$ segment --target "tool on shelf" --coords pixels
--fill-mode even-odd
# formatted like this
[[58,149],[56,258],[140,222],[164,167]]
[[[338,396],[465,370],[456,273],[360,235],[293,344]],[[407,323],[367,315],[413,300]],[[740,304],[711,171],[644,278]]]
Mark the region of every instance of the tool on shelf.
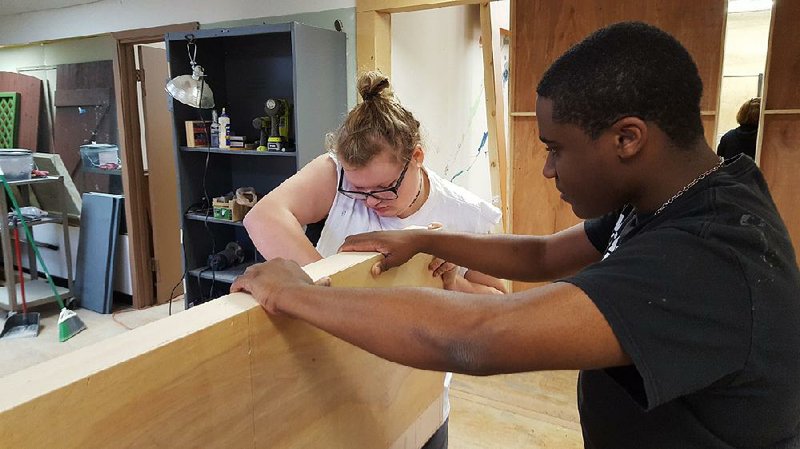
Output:
[[284,99],[279,99],[271,98],[266,101],[264,109],[269,119],[270,125],[270,133],[267,139],[267,147],[268,151],[287,151],[286,144],[288,140],[289,114],[289,103]]
[[233,241],[227,244],[224,250],[210,256],[209,255],[208,264],[210,269],[214,271],[220,271],[243,262],[245,257],[245,253],[242,247],[237,242]]
[[27,306],[23,271],[18,228],[14,227],[13,233],[16,256],[16,261],[18,269],[21,298],[23,310],[22,314],[17,313],[8,317],[6,321],[0,338],[26,338],[38,336],[40,324],[40,314],[37,312],[28,312]]
[[255,151],[268,151],[267,144],[267,131],[270,127],[270,121],[269,117],[257,117],[252,120],[252,125],[255,129],[259,130],[259,138],[258,145]]
[[[45,274],[48,283],[61,310],[58,321],[59,335],[59,341],[64,342],[86,328],[85,324],[77,315],[74,311],[67,309],[60,295],[41,255],[36,245],[32,245],[33,250],[41,268]],[[0,169],[0,180],[11,202],[13,210],[16,214],[29,242],[35,242],[33,235],[19,207],[15,197],[4,175],[2,169]]]

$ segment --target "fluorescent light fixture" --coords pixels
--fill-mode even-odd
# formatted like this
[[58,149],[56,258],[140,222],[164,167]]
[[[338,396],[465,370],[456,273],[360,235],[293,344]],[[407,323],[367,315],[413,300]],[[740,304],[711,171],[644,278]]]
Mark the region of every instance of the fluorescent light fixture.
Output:
[[773,0],[729,0],[728,5],[728,13],[750,12],[766,10],[772,9],[773,4]]
[[205,109],[209,109],[215,106],[212,90],[205,80],[205,74],[203,68],[195,62],[196,52],[196,47],[194,36],[190,34],[187,37],[187,49],[189,56],[190,64],[192,71],[192,75],[181,75],[174,78],[167,82],[165,89],[172,97],[182,103],[195,108]]

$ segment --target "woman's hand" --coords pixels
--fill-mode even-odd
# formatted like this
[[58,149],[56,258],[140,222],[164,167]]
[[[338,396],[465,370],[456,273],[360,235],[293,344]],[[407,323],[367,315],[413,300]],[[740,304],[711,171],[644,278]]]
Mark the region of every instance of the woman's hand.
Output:
[[434,277],[441,277],[443,282],[444,289],[449,290],[454,290],[456,286],[456,279],[458,275],[456,270],[457,266],[438,257],[434,257],[428,267]]
[[273,315],[281,314],[280,300],[285,296],[282,292],[293,287],[313,285],[313,281],[297,263],[288,260],[277,258],[264,263],[256,264],[248,267],[246,271],[235,280],[230,289],[231,293],[240,292],[246,292],[251,294],[267,312]]

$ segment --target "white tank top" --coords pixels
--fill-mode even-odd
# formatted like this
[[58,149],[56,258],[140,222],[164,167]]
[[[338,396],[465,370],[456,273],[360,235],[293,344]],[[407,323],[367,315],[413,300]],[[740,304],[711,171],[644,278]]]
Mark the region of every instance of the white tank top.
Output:
[[[430,191],[424,204],[414,213],[406,218],[390,217],[382,217],[373,210],[367,207],[364,201],[353,199],[341,194],[336,194],[316,247],[319,253],[324,257],[336,254],[347,236],[371,231],[404,229],[410,226],[426,226],[432,222],[442,223],[445,230],[485,234],[491,232],[500,221],[501,211],[469,191],[442,178],[432,171],[425,169],[430,185]],[[449,390],[452,374],[447,372],[444,379],[443,406],[441,424],[449,415]],[[341,175],[341,165],[332,153],[331,157],[336,164],[337,178]],[[345,177],[343,184],[344,190],[353,190]],[[459,273],[463,276],[467,269],[459,267]]]
[[[406,218],[390,217],[382,217],[373,210],[367,207],[364,201],[353,199],[341,194],[336,194],[316,248],[323,258],[336,254],[347,236],[371,231],[404,229],[410,226],[426,226],[432,222],[441,222],[446,230],[460,232],[480,233],[484,234],[492,231],[500,220],[502,214],[498,209],[469,191],[442,178],[432,171],[425,169],[430,185],[430,191],[424,204],[415,212]],[[337,178],[341,175],[341,166],[335,156],[330,155],[336,164]],[[344,190],[353,190],[345,177],[343,184]]]

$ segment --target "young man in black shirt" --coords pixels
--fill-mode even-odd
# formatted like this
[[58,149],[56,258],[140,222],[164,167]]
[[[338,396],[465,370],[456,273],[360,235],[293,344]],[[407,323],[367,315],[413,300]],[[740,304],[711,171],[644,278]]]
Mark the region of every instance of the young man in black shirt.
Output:
[[470,235],[409,231],[365,234],[349,238],[343,250],[377,250],[386,256],[379,268],[386,271],[421,251],[501,278],[556,282],[503,298],[418,289],[345,289],[314,287],[297,265],[279,260],[251,268],[231,289],[252,292],[268,312],[298,317],[386,359],[420,368],[480,375],[552,369],[581,369],[578,404],[587,448],[800,448],[800,276],[790,239],[758,168],[745,156],[724,162],[705,143],[700,116],[701,80],[689,53],[670,35],[643,23],[622,23],[599,30],[561,56],[548,70],[538,86],[537,115],[541,139],[549,148],[543,175],[551,179],[583,223],[550,236]]

